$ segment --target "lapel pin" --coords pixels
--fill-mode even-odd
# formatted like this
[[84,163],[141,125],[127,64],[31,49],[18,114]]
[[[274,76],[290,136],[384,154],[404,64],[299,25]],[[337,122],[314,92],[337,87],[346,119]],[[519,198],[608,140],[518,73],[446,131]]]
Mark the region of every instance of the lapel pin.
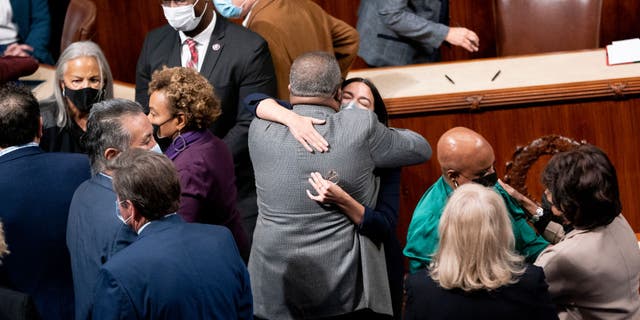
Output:
[[221,46],[219,43],[215,43],[212,45],[212,49],[215,51],[216,51],[220,50]]

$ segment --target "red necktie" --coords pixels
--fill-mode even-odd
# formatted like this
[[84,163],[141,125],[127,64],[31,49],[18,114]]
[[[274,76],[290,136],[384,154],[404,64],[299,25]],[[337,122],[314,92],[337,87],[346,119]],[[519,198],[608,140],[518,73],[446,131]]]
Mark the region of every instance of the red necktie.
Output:
[[197,43],[193,39],[189,38],[185,40],[187,44],[188,45],[191,56],[190,60],[187,63],[187,67],[193,69],[197,71],[198,69],[198,52],[196,47]]

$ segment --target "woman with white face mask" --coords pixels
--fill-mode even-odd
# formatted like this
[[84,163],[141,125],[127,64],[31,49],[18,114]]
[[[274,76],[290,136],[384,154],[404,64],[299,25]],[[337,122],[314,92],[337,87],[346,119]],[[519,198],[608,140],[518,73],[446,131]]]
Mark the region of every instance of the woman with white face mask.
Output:
[[62,152],[85,153],[85,149],[80,142],[80,138],[86,130],[86,124],[92,105],[103,100],[113,98],[113,80],[109,65],[98,45],[90,41],[74,42],[64,50],[58,61],[55,73],[54,95],[40,105],[43,119],[43,135],[40,142],[40,146],[43,150],[51,152]]

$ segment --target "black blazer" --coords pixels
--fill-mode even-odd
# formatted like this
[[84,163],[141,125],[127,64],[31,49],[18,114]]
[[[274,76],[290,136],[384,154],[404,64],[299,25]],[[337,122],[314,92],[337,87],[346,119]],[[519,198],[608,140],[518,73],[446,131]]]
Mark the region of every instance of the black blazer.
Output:
[[[257,215],[257,207],[255,195],[255,183],[247,143],[249,126],[253,117],[241,104],[244,98],[251,93],[265,93],[275,97],[277,91],[275,73],[270,53],[266,41],[255,33],[241,26],[232,23],[217,14],[216,21],[200,72],[214,87],[217,97],[221,100],[222,114],[209,129],[217,136],[223,139],[232,153],[234,159],[238,192],[238,206],[244,215]],[[168,24],[152,31],[147,35],[138,60],[136,75],[136,100],[148,110],[148,87],[153,71],[160,69],[165,65],[170,67],[181,66],[181,47],[179,34]]]
[[[263,38],[243,27],[235,25],[217,14],[216,23],[203,62],[200,72],[214,86],[217,97],[221,100],[222,108],[222,114],[212,126],[211,131],[226,142],[235,156],[239,151],[247,148],[247,134],[249,125],[253,117],[241,104],[244,97],[251,93],[259,92],[275,95],[276,91],[276,84],[275,75],[270,53],[267,44]],[[170,25],[165,25],[152,31],[147,35],[141,52],[138,61],[136,73],[136,100],[148,109],[148,87],[152,73],[165,65],[169,67],[181,66],[181,47],[179,34]]]
[[551,301],[543,271],[540,267],[529,265],[517,283],[499,288],[491,292],[483,290],[467,293],[460,289],[446,290],[439,286],[428,274],[426,270],[420,271],[408,276],[405,283],[406,295],[405,319],[506,319],[558,319],[555,307]]
[[0,320],[35,320],[40,319],[34,303],[30,296],[24,293],[4,288],[0,288]]

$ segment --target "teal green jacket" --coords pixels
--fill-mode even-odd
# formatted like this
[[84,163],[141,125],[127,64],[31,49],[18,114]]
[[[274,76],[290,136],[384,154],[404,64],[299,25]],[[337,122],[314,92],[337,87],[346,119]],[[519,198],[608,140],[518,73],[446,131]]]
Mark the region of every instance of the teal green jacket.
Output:
[[[411,273],[427,267],[431,260],[431,256],[435,253],[439,242],[438,227],[442,212],[453,189],[445,181],[441,176],[438,181],[427,190],[417,205],[410,224],[407,236],[407,244],[403,252],[409,259],[409,268]],[[534,231],[527,222],[527,217],[523,209],[498,183],[494,188],[502,197],[510,214],[510,218],[514,233],[516,250],[525,257],[527,262],[533,263],[540,252],[550,244]]]

